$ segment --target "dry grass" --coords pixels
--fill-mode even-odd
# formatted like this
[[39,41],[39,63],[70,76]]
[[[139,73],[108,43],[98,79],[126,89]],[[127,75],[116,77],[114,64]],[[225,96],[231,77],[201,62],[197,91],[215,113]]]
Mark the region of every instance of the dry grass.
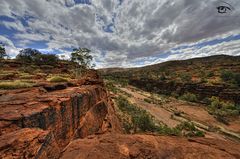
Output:
[[66,82],[70,81],[66,78],[59,76],[54,76],[52,77],[47,79],[47,81],[52,82]]
[[0,89],[16,89],[25,88],[29,88],[34,86],[34,83],[25,82],[17,80],[15,81],[8,81],[0,82]]

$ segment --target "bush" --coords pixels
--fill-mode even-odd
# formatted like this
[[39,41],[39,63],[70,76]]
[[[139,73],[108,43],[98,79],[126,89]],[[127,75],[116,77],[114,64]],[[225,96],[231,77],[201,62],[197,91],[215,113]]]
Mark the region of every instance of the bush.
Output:
[[114,93],[117,93],[118,91],[119,90],[115,87],[113,82],[109,81],[107,81],[106,83],[105,81],[105,85],[107,89],[108,90]]
[[207,77],[213,77],[214,76],[214,72],[211,71],[207,73]]
[[178,98],[181,100],[183,100],[191,102],[197,102],[198,101],[196,95],[188,92],[188,93],[183,94],[181,97]]
[[240,73],[235,74],[235,77],[234,78],[237,85],[240,86]]
[[31,75],[27,73],[23,73],[21,74],[20,74],[19,78],[22,79],[32,79],[36,76],[32,75]]
[[47,81],[52,82],[66,82],[70,81],[66,78],[59,76],[54,76],[48,79],[47,80]]
[[220,76],[223,81],[228,82],[235,85],[240,86],[240,73],[235,73],[228,71],[224,70],[222,71]]
[[47,65],[55,65],[57,63],[58,59],[58,57],[56,55],[52,54],[43,54],[39,51],[35,49],[28,48],[26,49],[21,50],[19,54],[16,57],[16,59],[24,63],[34,63],[38,65],[44,64]]
[[139,114],[135,114],[133,117],[133,122],[136,126],[137,127],[142,131],[145,132],[147,131],[154,132],[156,127],[151,116],[144,110],[140,110],[142,111],[139,111]]
[[183,82],[191,82],[192,78],[192,76],[188,73],[182,73],[184,74],[180,74],[180,78],[181,78]]
[[229,71],[224,70],[222,71],[220,76],[222,80],[226,82],[226,81],[230,81],[230,80],[234,79],[234,74],[233,73]]
[[130,103],[129,103],[127,99],[121,96],[117,98],[117,104],[119,108],[122,112],[126,113],[131,116],[133,126],[135,130],[133,131],[141,131],[145,132],[147,131],[154,132],[156,129],[156,127],[152,118],[146,111],[133,105]]
[[35,49],[27,48],[28,49],[24,49],[20,51],[20,52],[16,57],[16,59],[24,63],[30,63],[34,61],[35,61],[36,57],[39,55],[41,55],[41,52]]
[[151,104],[152,102],[153,101],[147,98],[144,98],[144,101]]
[[52,54],[40,54],[36,56],[34,63],[40,65],[44,64],[47,65],[53,65],[57,64],[58,60],[58,57],[56,55]]
[[131,120],[131,123],[125,121],[123,124],[124,128],[125,128],[126,132],[131,132],[131,130],[135,132],[154,132],[160,134],[169,135],[173,135],[177,136],[181,135],[186,136],[204,136],[204,133],[196,128],[193,123],[185,122],[180,124],[174,128],[171,128],[165,125],[161,125],[155,124],[155,123],[152,116],[151,115],[147,113],[147,111],[140,108],[130,103],[129,103],[127,99],[121,96],[119,96],[116,100],[118,108],[124,113],[126,113],[130,116]]
[[17,74],[13,72],[2,72],[4,73],[0,73],[0,80],[11,80],[16,77]]
[[217,120],[226,124],[227,124],[227,120],[226,117],[234,116],[238,116],[240,113],[240,107],[239,109],[238,105],[232,104],[234,103],[228,102],[220,101],[218,97],[213,97],[210,99],[211,103],[209,109],[209,113],[213,114],[216,118]]
[[7,56],[6,51],[4,47],[0,45],[0,59],[2,59]]
[[4,82],[0,82],[0,89],[12,89],[27,88],[32,87],[35,85],[32,83],[27,82],[16,80],[18,81],[10,81]]
[[204,132],[201,131],[197,129],[193,123],[191,122],[184,122],[180,124],[176,127],[176,128],[183,133],[184,136],[193,137],[193,136],[204,137]]

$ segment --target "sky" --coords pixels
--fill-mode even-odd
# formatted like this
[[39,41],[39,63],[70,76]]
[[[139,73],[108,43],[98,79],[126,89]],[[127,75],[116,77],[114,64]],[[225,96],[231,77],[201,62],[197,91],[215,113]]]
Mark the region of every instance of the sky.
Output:
[[[0,42],[4,44],[7,52],[12,58],[16,56],[22,48],[33,48],[45,53],[64,55],[67,59],[70,55],[72,49],[80,47],[90,48],[93,58],[97,68],[116,67],[138,67],[173,60],[178,60],[222,54],[237,56],[240,55],[240,0],[227,0],[223,1],[219,0],[0,0]],[[217,7],[223,5],[232,8],[223,14],[218,13]]]

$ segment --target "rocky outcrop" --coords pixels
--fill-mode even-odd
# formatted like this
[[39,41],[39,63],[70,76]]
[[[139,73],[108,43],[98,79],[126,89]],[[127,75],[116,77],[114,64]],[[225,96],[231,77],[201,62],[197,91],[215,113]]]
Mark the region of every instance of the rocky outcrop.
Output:
[[60,158],[63,159],[112,159],[110,158],[119,159],[131,159],[135,158],[140,159],[162,159],[166,158],[171,159],[194,159],[192,158],[201,159],[213,159],[229,159],[240,158],[239,147],[240,145],[232,142],[226,142],[218,140],[211,139],[197,138],[191,139],[172,137],[163,136],[143,135],[131,135],[109,134],[104,135],[96,136],[90,136],[85,139],[79,139],[72,142],[65,150]]
[[85,78],[71,84],[67,83],[53,84],[40,84],[36,87],[32,88],[7,91],[0,91],[0,158],[5,159],[33,158],[38,159],[55,159],[59,158],[66,159],[74,159],[95,158],[99,159],[118,158],[209,158],[240,158],[239,146],[240,147],[239,143],[221,141],[203,138],[188,139],[184,138],[148,135],[126,135],[122,134],[121,128],[113,106],[113,102],[109,98],[102,81],[95,72]]
[[[59,87],[39,87],[28,89],[23,89],[19,90],[2,92],[0,98],[0,137],[1,135],[0,143],[8,135],[9,138],[17,138],[13,142],[20,146],[24,139],[24,144],[32,145],[35,150],[39,149],[42,145],[34,142],[36,141],[29,138],[34,138],[38,139],[37,135],[51,135],[51,141],[44,142],[44,147],[53,146],[53,149],[62,150],[72,139],[79,138],[98,133],[111,132],[121,132],[121,129],[118,123],[117,117],[115,115],[113,106],[107,95],[107,93],[103,86],[102,80],[96,78],[91,84],[90,80],[86,79],[86,84],[70,87],[66,83],[60,90]],[[3,145],[1,149],[1,155],[4,156],[6,152],[11,152],[14,156],[15,152],[24,152],[21,146],[14,147]],[[28,131],[31,132],[28,137],[23,135]],[[47,151],[43,150],[38,153],[47,153]],[[37,128],[43,131],[34,130]],[[22,141],[20,137],[25,137]],[[31,156],[35,156],[36,152]],[[8,153],[8,157],[12,154]],[[31,128],[30,130],[24,128]],[[46,88],[52,88],[50,89],[44,89]],[[40,157],[43,154],[39,154]]]
[[32,158],[44,159],[48,158],[55,159],[59,158],[60,154],[60,150],[52,133],[48,131],[44,131],[40,129],[35,129],[25,128],[18,131],[16,131],[0,136],[0,158],[3,159],[12,159],[27,158],[25,159]]
[[131,79],[128,84],[130,84],[141,89],[148,91],[153,91],[160,94],[164,94],[169,95],[174,92],[175,93],[179,95],[181,95],[187,92],[189,92],[195,94],[200,98],[198,99],[203,99],[207,97],[211,98],[212,96],[216,96],[224,100],[234,101],[232,102],[238,103],[240,102],[240,98],[239,93],[240,95],[240,89],[238,88],[231,88],[225,85],[216,85],[210,86],[202,84],[196,83],[177,83],[170,81],[172,82],[159,81],[148,79],[141,79],[135,80],[137,79]]

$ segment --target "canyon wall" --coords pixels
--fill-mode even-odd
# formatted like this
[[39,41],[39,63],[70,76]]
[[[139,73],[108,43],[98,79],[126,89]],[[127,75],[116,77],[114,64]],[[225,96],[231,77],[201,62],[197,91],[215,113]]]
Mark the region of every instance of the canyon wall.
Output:
[[[58,158],[62,149],[72,140],[76,138],[83,138],[89,135],[98,133],[99,134],[107,132],[121,132],[117,117],[115,116],[113,104],[108,98],[106,90],[104,89],[102,80],[95,77],[89,77],[89,78],[81,81],[73,87],[57,87],[53,85],[33,88],[10,91],[1,91],[0,94],[0,146],[0,158]],[[53,88],[51,89],[43,89],[45,88]]]
[[152,91],[156,93],[162,94],[171,95],[171,93],[175,93],[179,95],[183,95],[184,93],[189,92],[197,95],[199,99],[203,99],[207,97],[211,98],[212,96],[216,96],[224,100],[234,101],[232,102],[238,103],[240,102],[240,98],[239,93],[240,95],[240,89],[238,88],[231,88],[227,86],[223,85],[216,85],[208,86],[203,84],[191,83],[181,83],[169,82],[159,81],[148,79],[141,79],[135,80],[137,79],[131,79],[130,81],[129,79],[129,84],[141,89],[148,91]]

